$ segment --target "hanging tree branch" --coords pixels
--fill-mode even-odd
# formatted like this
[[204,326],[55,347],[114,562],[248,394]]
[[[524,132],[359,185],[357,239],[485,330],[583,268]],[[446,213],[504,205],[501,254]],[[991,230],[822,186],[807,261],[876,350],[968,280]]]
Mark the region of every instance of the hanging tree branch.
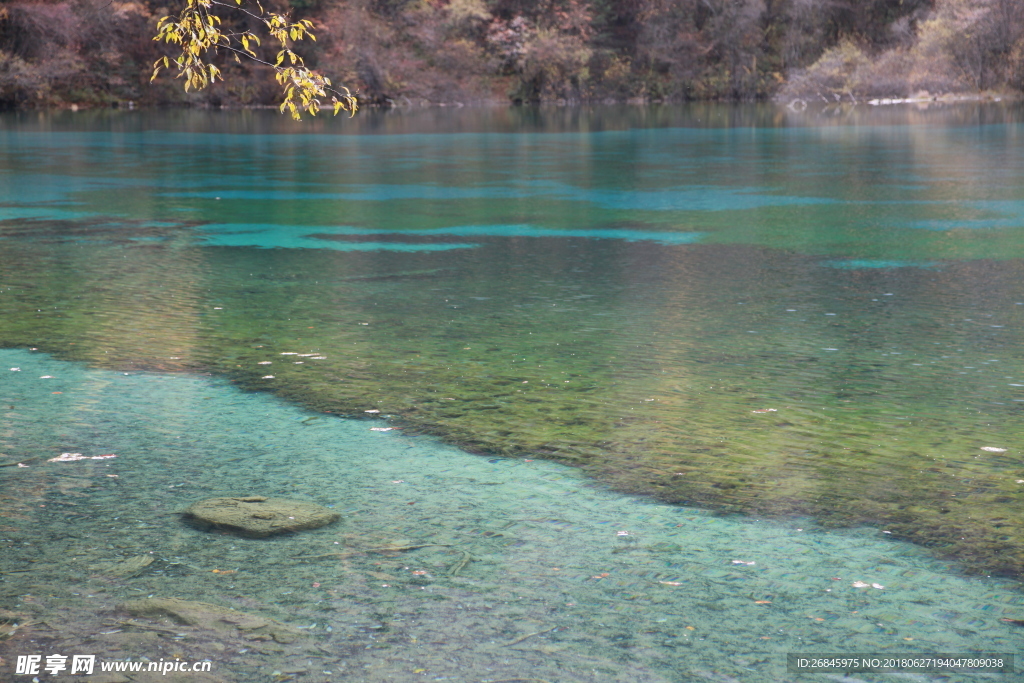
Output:
[[[185,6],[177,16],[165,16],[159,20],[154,40],[180,46],[182,52],[172,60],[165,56],[155,62],[151,81],[156,79],[162,69],[177,68],[178,76],[185,78],[185,90],[202,89],[222,77],[220,70],[208,60],[221,50],[229,52],[239,64],[242,57],[274,69],[277,81],[283,88],[284,98],[280,106],[281,112],[289,111],[294,119],[299,120],[303,110],[315,116],[329,97],[334,114],[344,110],[354,115],[358,107],[356,98],[342,85],[340,91],[333,88],[328,78],[306,67],[301,57],[290,48],[291,43],[308,38],[315,41],[311,20],[292,21],[285,15],[267,12],[258,1],[254,0],[258,13],[242,7],[243,0],[235,0],[235,5],[214,0],[186,0]],[[263,23],[271,37],[281,44],[274,64],[260,59],[252,48],[261,44],[260,38],[252,32],[225,33],[220,28],[221,18],[210,11],[215,5],[243,13]]]

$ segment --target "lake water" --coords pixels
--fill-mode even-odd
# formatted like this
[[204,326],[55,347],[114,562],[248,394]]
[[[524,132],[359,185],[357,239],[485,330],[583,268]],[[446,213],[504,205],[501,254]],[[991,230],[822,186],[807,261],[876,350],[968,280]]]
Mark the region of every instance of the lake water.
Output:
[[[786,653],[1014,653],[1024,618],[1024,423],[1024,113],[1018,104],[918,109],[888,107],[796,112],[773,106],[399,111],[294,123],[271,112],[86,112],[6,114],[0,121],[0,669],[10,674],[20,655],[95,654],[100,661],[211,661],[211,671],[135,677],[135,681],[701,681],[894,680],[893,674],[788,672]],[[311,531],[256,540],[193,527],[181,514],[190,504],[217,496],[279,496],[331,506],[342,521]],[[130,614],[130,600],[149,597],[198,601],[247,613],[210,622]],[[1011,680],[1015,675],[917,672],[907,681]],[[291,635],[266,635],[268,618]],[[98,672],[82,681],[122,681]]]

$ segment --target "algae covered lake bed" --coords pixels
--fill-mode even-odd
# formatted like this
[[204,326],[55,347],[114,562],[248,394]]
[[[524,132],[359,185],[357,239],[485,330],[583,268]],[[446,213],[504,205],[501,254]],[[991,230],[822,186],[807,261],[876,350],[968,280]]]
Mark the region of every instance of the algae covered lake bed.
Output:
[[[601,658],[610,680],[777,680],[781,638],[793,652],[802,638],[839,648],[855,632],[864,652],[939,646],[956,651],[1010,651],[1019,605],[1015,580],[1024,568],[1023,348],[1024,162],[1018,109],[973,104],[952,110],[844,117],[705,107],[637,119],[635,110],[543,118],[465,112],[463,132],[440,131],[408,114],[303,129],[256,112],[4,119],[0,219],[0,333],[6,425],[0,448],[8,536],[22,544],[41,534],[57,545],[16,554],[47,567],[40,575],[4,574],[8,598],[69,575],[82,588],[106,576],[105,618],[128,593],[161,591],[209,603],[255,604],[281,618],[327,608],[306,596],[297,608],[261,584],[333,587],[324,601],[351,623],[387,612],[387,670],[353,680],[420,680],[397,664],[422,637],[395,625],[397,613],[457,623],[450,647],[473,653],[473,680],[484,680],[501,644],[526,634],[552,651],[508,665],[544,680],[592,680],[575,655]],[[215,567],[227,541],[190,527],[175,516],[197,496],[286,494],[351,511],[341,525],[278,539],[237,541],[234,564]],[[116,532],[99,511],[131,508],[140,536],[72,563],[58,503],[102,538]],[[762,620],[750,607],[777,610],[780,634],[765,632],[762,660],[740,654]],[[159,558],[134,576],[112,578],[95,569],[151,552]],[[382,613],[374,573],[406,592]],[[243,646],[194,637],[203,656],[226,657]],[[456,592],[413,610],[411,592],[443,587]],[[48,463],[63,452],[119,455],[112,461]],[[722,641],[682,651],[677,639],[702,629]],[[337,653],[337,623],[313,640]],[[94,619],[86,601],[60,593],[84,620]],[[588,501],[573,515],[556,512],[560,498]],[[608,615],[599,629],[571,607]],[[508,590],[511,596],[484,608],[484,593]],[[502,634],[470,647],[474,629]],[[380,554],[372,549],[433,544],[438,546]],[[520,597],[534,601],[517,618],[511,604]],[[375,629],[345,634],[350,646]],[[561,621],[540,616],[557,602]]]

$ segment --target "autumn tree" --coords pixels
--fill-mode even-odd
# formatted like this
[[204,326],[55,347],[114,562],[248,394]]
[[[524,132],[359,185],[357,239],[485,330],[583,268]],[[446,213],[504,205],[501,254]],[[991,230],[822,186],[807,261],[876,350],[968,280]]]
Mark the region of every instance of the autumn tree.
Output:
[[[218,54],[228,54],[237,62],[249,60],[272,68],[285,96],[279,107],[282,112],[288,111],[294,119],[300,119],[303,111],[315,116],[322,108],[328,98],[335,114],[344,110],[353,115],[359,106],[356,99],[345,86],[334,87],[329,78],[306,67],[303,59],[292,48],[295,42],[306,39],[315,40],[312,21],[305,19],[293,21],[286,15],[266,10],[258,0],[233,0],[233,4],[216,0],[185,0],[185,5],[177,15],[165,16],[159,20],[154,40],[175,46],[181,50],[173,59],[165,56],[155,61],[152,76],[153,81],[163,69],[174,69],[184,81],[185,90],[205,88],[221,77],[221,70],[212,62]],[[269,37],[280,46],[273,62],[262,60],[254,48],[260,45],[262,40],[256,32],[247,28],[236,30],[222,29],[224,15],[228,13],[239,13],[264,28]]]

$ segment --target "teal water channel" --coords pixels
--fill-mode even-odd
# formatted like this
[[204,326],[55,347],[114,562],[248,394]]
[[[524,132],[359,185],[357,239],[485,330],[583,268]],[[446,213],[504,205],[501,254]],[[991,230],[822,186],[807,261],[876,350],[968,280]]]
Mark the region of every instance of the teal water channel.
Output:
[[[771,106],[376,112],[296,124],[267,112],[10,114],[0,120],[0,671],[13,677],[18,655],[93,654],[103,661],[211,661],[207,673],[131,674],[131,681],[581,681],[1016,680],[1019,673],[804,674],[787,671],[786,653],[1014,654],[1024,619],[1024,449],[1024,163],[1021,109],[991,103],[953,108],[792,111]],[[197,527],[181,513],[197,501],[221,496],[270,496],[318,503],[341,514],[336,524],[266,539]],[[188,600],[193,613],[141,612],[136,601]],[[128,681],[100,672],[81,681]]]

